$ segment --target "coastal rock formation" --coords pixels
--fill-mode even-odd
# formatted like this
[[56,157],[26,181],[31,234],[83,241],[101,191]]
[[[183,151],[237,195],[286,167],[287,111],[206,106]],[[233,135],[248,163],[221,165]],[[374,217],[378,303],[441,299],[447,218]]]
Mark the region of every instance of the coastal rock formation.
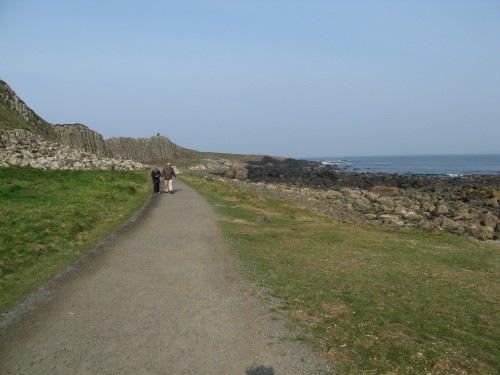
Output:
[[19,129],[12,130],[0,130],[0,168],[11,165],[26,166],[30,166],[35,168],[54,169],[73,169],[86,170],[90,169],[113,170],[137,170],[146,168],[146,166],[135,161],[114,159],[100,156],[73,148],[61,144],[47,139],[40,135],[27,130]]
[[[461,177],[461,178],[340,172],[322,167],[319,163],[289,159],[279,160],[265,156],[261,161],[249,161],[240,167],[247,168],[247,181],[231,180],[235,183],[248,185],[251,189],[282,198],[298,201],[341,220],[367,223],[396,228],[417,228],[438,233],[450,232],[483,240],[500,240],[500,176],[486,175]],[[203,168],[193,166],[191,169],[224,177],[231,164],[226,160],[219,160],[219,165],[205,163]]]
[[157,135],[149,138],[127,138],[121,137],[104,140],[102,135],[81,124],[73,124],[53,125],[43,119],[27,106],[4,81],[0,81],[0,128],[9,129],[20,128],[30,130],[48,139],[76,149],[104,157],[119,159],[127,159],[143,163],[157,163],[166,161],[197,157],[199,153],[176,145],[166,137]]
[[81,124],[61,124],[63,125],[56,124],[54,128],[58,136],[59,141],[64,145],[101,156],[112,158],[114,156],[103,139],[102,135],[90,129],[86,126]]
[[110,138],[105,141],[107,146],[115,157],[136,160],[145,163],[157,163],[169,160],[175,160],[195,157],[198,153],[195,151],[180,147],[173,143],[166,137],[159,135],[148,138],[138,138],[118,137]]
[[331,166],[323,166],[316,162],[268,157],[249,159],[245,161],[222,159],[177,146],[167,138],[159,135],[148,138],[113,138],[106,140],[98,133],[81,124],[67,125],[51,125],[33,112],[4,82],[0,80],[0,129],[0,162],[0,166],[14,165],[56,169],[111,169],[130,170],[146,168],[142,163],[152,164],[191,158],[202,159],[198,165],[190,166],[189,170],[217,175],[238,183],[249,185],[252,189],[305,203],[341,220],[362,222],[402,229],[410,227],[437,232],[450,232],[485,240],[500,239],[500,176],[485,175],[459,178],[340,172]]
[[[387,197],[369,190],[354,188],[340,190],[300,187],[283,183],[262,183],[256,182],[251,184],[253,189],[263,191],[310,205],[323,212],[342,220],[361,222],[394,227],[413,227],[435,232],[451,232],[461,235],[465,235],[484,240],[500,239],[500,211],[486,204],[492,195],[496,195],[500,190],[492,188],[484,200],[469,200],[467,191],[453,199],[445,193],[432,192],[428,193],[412,189],[399,189],[396,195]],[[461,190],[456,187],[455,191]]]
[[52,140],[56,140],[57,136],[52,125],[43,119],[27,106],[4,81],[0,80],[0,103],[4,105],[7,110],[11,110],[20,116],[27,124],[27,126],[36,132]]

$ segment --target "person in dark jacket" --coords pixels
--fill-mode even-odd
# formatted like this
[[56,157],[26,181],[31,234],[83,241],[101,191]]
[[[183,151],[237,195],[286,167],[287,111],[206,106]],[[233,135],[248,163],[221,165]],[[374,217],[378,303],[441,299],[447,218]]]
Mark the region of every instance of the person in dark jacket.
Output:
[[165,185],[165,193],[171,192],[169,193],[173,194],[173,179],[176,175],[174,169],[168,161],[162,171],[162,174],[161,174],[164,179]]
[[151,175],[153,181],[154,189],[154,193],[155,195],[160,193],[160,182],[161,172],[158,170],[156,165],[154,165],[152,170]]

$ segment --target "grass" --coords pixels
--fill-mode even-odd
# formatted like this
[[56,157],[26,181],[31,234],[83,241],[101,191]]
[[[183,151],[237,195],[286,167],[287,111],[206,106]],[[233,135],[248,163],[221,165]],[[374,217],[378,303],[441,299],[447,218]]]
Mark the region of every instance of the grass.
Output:
[[341,223],[296,203],[267,197],[231,183],[195,176],[183,176],[184,180],[207,198],[226,219],[220,225],[229,245],[248,277],[281,300],[280,311],[291,319],[299,337],[308,340],[322,357],[335,361],[341,374],[497,374],[500,370],[500,266],[499,246],[473,241],[450,234],[440,235],[417,231],[398,231],[369,226]]
[[0,168],[0,311],[4,311],[17,302],[24,296],[91,248],[101,239],[125,222],[144,205],[148,198],[150,189],[149,180],[144,172],[48,170],[35,169],[28,167]]
[[35,128],[20,116],[16,111],[12,109],[7,107],[3,102],[0,102],[0,129],[13,129],[17,128],[30,130],[35,131]]

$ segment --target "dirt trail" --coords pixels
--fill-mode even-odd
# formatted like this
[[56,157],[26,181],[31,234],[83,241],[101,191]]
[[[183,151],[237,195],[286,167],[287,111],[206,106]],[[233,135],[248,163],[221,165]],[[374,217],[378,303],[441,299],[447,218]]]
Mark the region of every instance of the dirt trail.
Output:
[[9,374],[156,374],[229,374],[258,375],[323,374],[324,365],[301,344],[282,340],[285,335],[290,336],[257,299],[251,296],[235,271],[216,225],[218,218],[212,209],[194,190],[177,180],[174,187],[176,193],[152,196],[152,202],[138,217],[105,241],[80,262],[27,300],[15,310],[5,315],[0,323],[0,374]]

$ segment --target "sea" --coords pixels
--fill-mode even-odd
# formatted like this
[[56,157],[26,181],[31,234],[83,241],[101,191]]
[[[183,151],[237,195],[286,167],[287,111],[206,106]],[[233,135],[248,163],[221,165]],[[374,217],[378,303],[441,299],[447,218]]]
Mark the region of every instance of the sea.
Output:
[[338,171],[365,173],[386,173],[406,175],[431,175],[456,177],[481,174],[496,175],[500,176],[500,154],[470,154],[468,155],[445,155],[391,156],[327,157],[318,157],[306,158],[306,160],[317,161],[323,165],[335,165]]

